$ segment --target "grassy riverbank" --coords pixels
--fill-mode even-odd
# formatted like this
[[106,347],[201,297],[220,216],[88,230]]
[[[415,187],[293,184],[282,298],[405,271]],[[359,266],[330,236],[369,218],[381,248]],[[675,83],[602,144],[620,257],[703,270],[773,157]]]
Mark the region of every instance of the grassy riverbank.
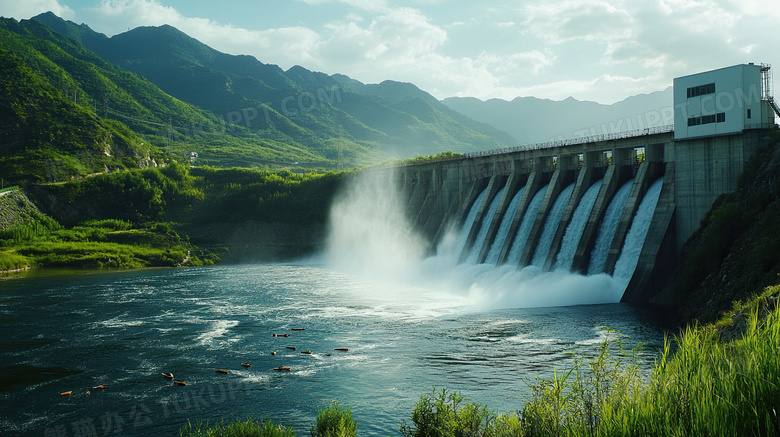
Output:
[[[230,259],[254,259],[260,255],[284,257],[288,254],[300,255],[305,249],[314,247],[317,242],[301,241],[302,236],[316,238],[324,225],[332,198],[340,183],[344,173],[297,174],[286,171],[273,172],[238,169],[191,168],[183,164],[172,163],[165,167],[112,173],[62,183],[30,185],[23,191],[0,197],[0,271],[11,271],[32,266],[82,268],[126,268],[195,265],[213,262],[227,254]],[[238,238],[240,244],[235,246],[233,235],[239,229],[248,233]],[[247,238],[254,231],[261,233],[263,238]]]
[[[780,435],[780,353],[780,308],[777,304],[780,286],[773,286],[748,301],[739,303],[717,323],[686,328],[667,342],[651,373],[637,366],[629,353],[622,349],[617,335],[605,340],[596,356],[579,358],[573,368],[554,370],[549,378],[532,381],[533,399],[521,411],[498,414],[479,404],[470,403],[455,392],[444,390],[423,394],[411,414],[411,421],[399,424],[399,431],[406,437],[438,436],[442,437],[469,436],[647,436]],[[183,436],[294,436],[293,430],[269,421],[250,421],[212,426],[202,425],[184,427],[179,433]],[[360,426],[345,427],[337,424],[351,423],[351,410],[330,408],[329,424],[340,429],[332,433],[322,432],[322,410],[311,435],[355,436]]]
[[41,215],[37,220],[0,231],[0,248],[6,249],[0,253],[0,270],[16,270],[34,265],[48,267],[108,268],[168,267],[186,263],[190,265],[199,265],[203,263],[193,252],[168,223],[151,223],[139,226],[120,220],[89,221],[69,228],[64,228],[51,218]]

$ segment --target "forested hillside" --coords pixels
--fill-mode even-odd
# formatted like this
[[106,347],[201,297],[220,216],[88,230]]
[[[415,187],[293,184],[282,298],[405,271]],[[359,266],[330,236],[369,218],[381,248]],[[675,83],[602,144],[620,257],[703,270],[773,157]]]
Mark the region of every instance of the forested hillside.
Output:
[[[19,56],[0,45],[0,115],[0,172],[6,182],[17,183],[57,181],[118,168],[134,168],[155,165],[156,152],[133,132],[121,124],[110,120],[96,119],[90,111],[68,99],[47,80],[27,66]],[[35,51],[29,53],[44,68],[57,69]],[[3,43],[7,41],[7,35],[1,35]]]

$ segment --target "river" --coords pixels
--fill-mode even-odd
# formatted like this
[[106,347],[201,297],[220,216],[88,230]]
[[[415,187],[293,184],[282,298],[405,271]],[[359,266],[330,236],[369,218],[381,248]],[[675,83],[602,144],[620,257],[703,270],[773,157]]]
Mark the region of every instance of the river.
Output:
[[[299,435],[306,435],[319,410],[334,401],[352,408],[360,435],[396,435],[403,420],[410,422],[411,412],[420,395],[438,387],[452,389],[499,412],[517,411],[531,396],[528,382],[571,364],[571,352],[593,353],[606,335],[605,325],[618,330],[628,346],[648,342],[643,358],[648,366],[664,336],[650,315],[629,306],[617,304],[535,308],[486,308],[464,294],[433,288],[359,278],[314,262],[280,265],[240,265],[49,276],[33,273],[0,282],[0,427],[5,435],[54,436],[173,435],[190,420],[266,418],[294,427]],[[176,387],[160,373],[171,372],[189,385]],[[290,366],[290,372],[272,371],[277,366]],[[105,383],[107,389],[91,389]],[[344,346],[347,352],[333,350]]]

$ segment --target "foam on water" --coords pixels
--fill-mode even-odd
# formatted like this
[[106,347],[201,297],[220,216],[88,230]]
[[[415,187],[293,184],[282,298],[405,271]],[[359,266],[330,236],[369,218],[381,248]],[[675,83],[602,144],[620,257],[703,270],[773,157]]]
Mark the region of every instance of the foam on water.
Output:
[[[220,338],[225,336],[231,328],[238,326],[239,322],[238,320],[215,320],[209,322],[209,326],[208,330],[197,337],[196,340],[202,345],[206,346],[213,345],[218,342]],[[233,338],[234,339],[225,339],[224,341],[234,342],[238,340]]]

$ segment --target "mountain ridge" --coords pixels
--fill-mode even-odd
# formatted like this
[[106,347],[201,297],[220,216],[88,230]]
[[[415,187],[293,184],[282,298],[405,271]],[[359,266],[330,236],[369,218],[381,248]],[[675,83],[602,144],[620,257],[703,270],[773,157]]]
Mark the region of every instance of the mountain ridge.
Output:
[[452,97],[441,100],[445,105],[476,121],[488,124],[499,130],[506,132],[519,142],[525,144],[567,139],[663,126],[673,122],[673,106],[672,90],[671,86],[664,90],[632,96],[610,105],[589,101],[581,101],[570,97],[559,101],[534,97],[516,97],[510,100],[495,98],[484,100],[472,97]]
[[[332,87],[342,83],[332,77],[297,66],[285,71],[273,64],[265,64],[250,56],[237,56],[218,52],[170,26],[142,27],[105,39],[93,36],[86,38],[87,30],[52,14],[32,17],[61,32],[95,42],[95,46],[86,46],[108,61],[145,77],[176,98],[210,111],[226,119],[248,124],[247,115],[236,121],[234,115],[246,111],[253,116],[249,129],[262,132],[279,131],[307,147],[322,149],[328,158],[335,159],[342,149],[353,149],[353,154],[374,155],[376,159],[399,158],[439,153],[445,151],[465,152],[507,147],[502,141],[514,141],[487,126],[469,121],[469,126],[460,125],[463,118],[421,90],[399,97],[356,92],[353,88],[338,89],[338,103],[322,102],[321,95],[333,96]],[[405,98],[424,98],[431,105],[413,107],[424,113],[407,113],[401,118],[394,104]],[[382,131],[389,126],[381,117],[396,118],[401,125],[393,125],[391,131]],[[419,118],[437,118],[437,125],[422,123]]]

